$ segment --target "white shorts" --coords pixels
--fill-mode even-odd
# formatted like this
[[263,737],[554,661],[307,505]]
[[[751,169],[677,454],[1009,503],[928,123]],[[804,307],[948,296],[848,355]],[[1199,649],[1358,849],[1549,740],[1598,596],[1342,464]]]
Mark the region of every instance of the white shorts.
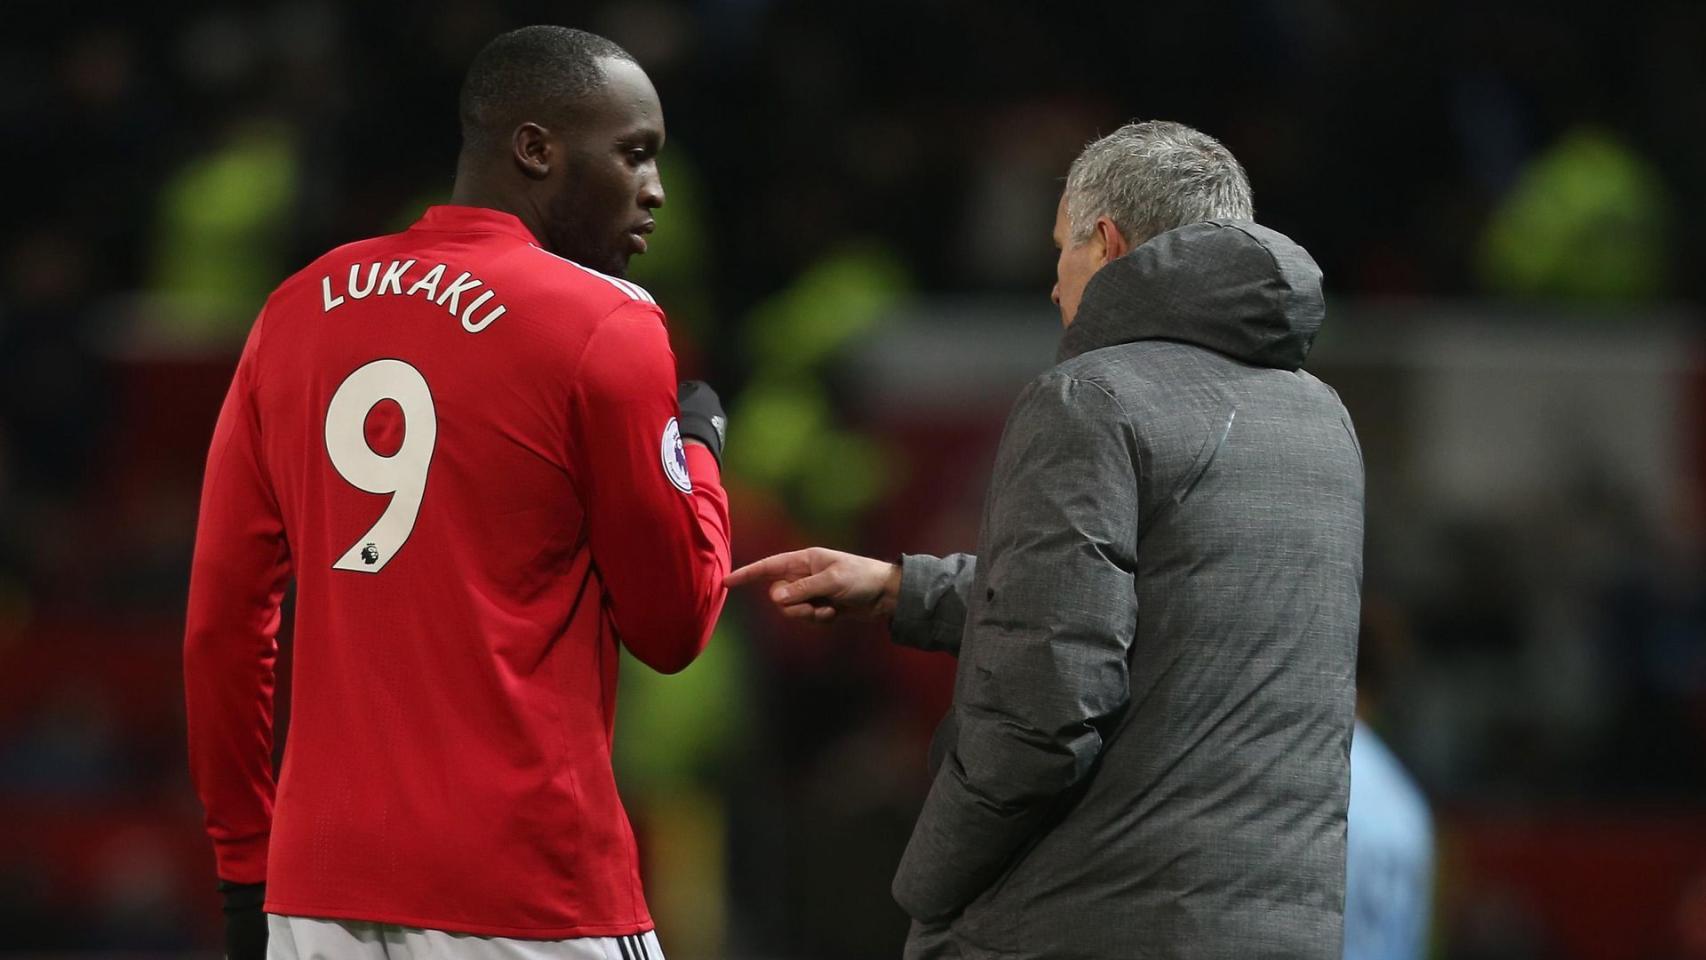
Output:
[[594,937],[557,940],[530,940],[483,936],[360,921],[333,920],[268,914],[268,960],[494,960],[665,960],[654,930],[625,937]]

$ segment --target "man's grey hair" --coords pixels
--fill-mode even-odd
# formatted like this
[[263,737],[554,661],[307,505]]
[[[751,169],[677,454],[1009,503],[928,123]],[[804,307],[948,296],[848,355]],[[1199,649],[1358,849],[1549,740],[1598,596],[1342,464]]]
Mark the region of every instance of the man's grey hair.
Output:
[[1250,186],[1244,170],[1229,150],[1215,138],[1182,124],[1166,121],[1130,123],[1088,145],[1069,168],[1064,192],[1069,240],[1079,244],[1089,238],[1099,217],[1108,216],[1131,245],[1140,244],[1157,235],[1180,226],[1211,219],[1252,220],[1254,215]]

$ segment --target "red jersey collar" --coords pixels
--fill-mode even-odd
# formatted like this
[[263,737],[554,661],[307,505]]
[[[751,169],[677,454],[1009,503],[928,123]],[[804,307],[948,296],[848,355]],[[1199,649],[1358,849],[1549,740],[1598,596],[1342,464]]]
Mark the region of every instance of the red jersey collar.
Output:
[[497,232],[513,236],[532,244],[537,244],[538,240],[528,228],[513,214],[490,208],[455,205],[436,205],[428,208],[414,225],[414,229],[454,232]]

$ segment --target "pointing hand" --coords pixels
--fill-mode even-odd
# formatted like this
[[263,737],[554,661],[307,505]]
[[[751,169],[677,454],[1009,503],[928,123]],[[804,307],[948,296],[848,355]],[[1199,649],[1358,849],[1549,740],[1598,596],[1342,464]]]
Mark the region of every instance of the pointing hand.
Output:
[[841,615],[870,620],[892,616],[899,594],[901,571],[899,564],[817,547],[769,556],[731,572],[724,582],[730,587],[763,582],[770,583],[769,597],[786,616],[818,622],[828,622]]

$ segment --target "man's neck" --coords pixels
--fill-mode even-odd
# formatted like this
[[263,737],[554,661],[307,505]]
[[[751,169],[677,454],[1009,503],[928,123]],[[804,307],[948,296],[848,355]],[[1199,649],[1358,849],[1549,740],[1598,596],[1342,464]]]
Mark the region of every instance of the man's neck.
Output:
[[516,216],[542,246],[546,241],[543,225],[543,219],[525,194],[496,188],[483,178],[459,171],[453,186],[450,202],[455,205],[492,209]]

